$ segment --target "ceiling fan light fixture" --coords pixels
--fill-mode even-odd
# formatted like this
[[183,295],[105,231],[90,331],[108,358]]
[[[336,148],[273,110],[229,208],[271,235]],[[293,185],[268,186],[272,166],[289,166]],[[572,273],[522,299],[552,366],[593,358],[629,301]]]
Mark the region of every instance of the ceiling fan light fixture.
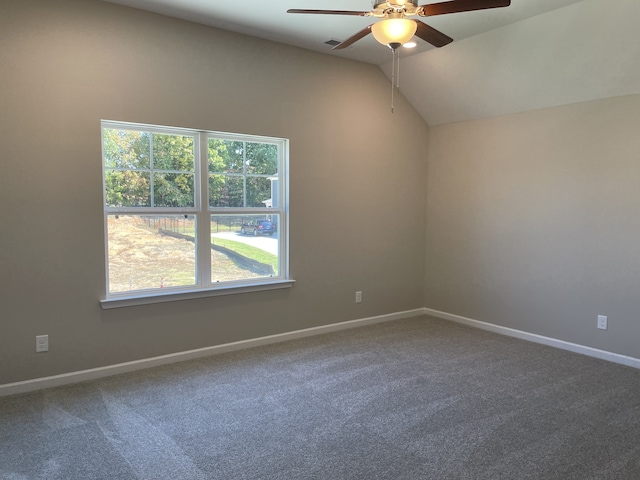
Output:
[[371,27],[372,32],[376,40],[383,45],[396,44],[403,44],[409,41],[415,33],[417,28],[416,22],[405,18],[390,18],[374,23]]

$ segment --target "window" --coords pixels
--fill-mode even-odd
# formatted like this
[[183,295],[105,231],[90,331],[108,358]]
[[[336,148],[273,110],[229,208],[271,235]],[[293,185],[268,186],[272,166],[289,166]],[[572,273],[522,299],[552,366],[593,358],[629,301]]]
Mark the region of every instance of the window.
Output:
[[104,121],[102,125],[102,136],[106,247],[107,291],[103,306],[117,306],[176,298],[167,294],[190,297],[267,288],[281,288],[289,286],[287,259],[288,208],[287,201],[287,141],[283,139]]

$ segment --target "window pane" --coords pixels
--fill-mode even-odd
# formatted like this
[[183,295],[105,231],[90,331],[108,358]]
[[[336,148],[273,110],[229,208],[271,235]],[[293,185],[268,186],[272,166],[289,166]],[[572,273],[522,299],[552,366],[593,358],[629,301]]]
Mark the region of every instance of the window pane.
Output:
[[110,170],[105,172],[106,205],[110,207],[147,207],[151,205],[150,196],[150,175],[148,171],[133,171],[129,170],[119,171]]
[[194,206],[194,174],[160,173],[154,173],[154,206],[159,207],[190,207]]
[[244,207],[243,176],[214,175],[209,175],[209,203],[211,207]]
[[250,174],[267,175],[274,175],[277,173],[278,153],[277,146],[272,144],[256,143],[246,143],[246,162],[247,168],[246,173]]
[[244,149],[244,142],[240,141],[233,141],[210,138],[208,141],[209,169],[210,173],[243,173]]
[[129,215],[108,215],[108,230],[109,288],[110,293],[195,285],[196,281],[195,240],[195,217],[187,215],[155,216]]
[[103,129],[103,138],[104,162],[105,168],[138,169],[146,169],[150,168],[149,154],[150,152],[150,134],[142,132],[136,131],[113,129]]
[[244,280],[275,276],[279,275],[279,237],[278,226],[280,222],[277,215],[246,215],[242,216],[222,215],[213,215],[211,219],[211,238],[212,242],[211,279],[212,283]]
[[212,138],[208,138],[208,149],[207,153],[208,157],[208,171],[213,173],[216,172],[223,172],[225,168],[224,157],[226,150],[226,145],[224,141]]
[[169,170],[185,172],[194,172],[194,137],[190,136],[171,135],[161,134],[153,134],[153,168],[156,170]]
[[246,182],[247,186],[247,206],[252,207],[260,207],[271,206],[272,202],[271,183],[272,185],[271,179],[264,177],[248,177]]

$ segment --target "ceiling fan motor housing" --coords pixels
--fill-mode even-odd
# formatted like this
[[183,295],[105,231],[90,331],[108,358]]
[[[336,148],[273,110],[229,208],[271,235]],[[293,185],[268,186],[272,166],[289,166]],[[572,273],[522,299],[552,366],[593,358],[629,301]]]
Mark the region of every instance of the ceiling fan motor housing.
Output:
[[372,11],[373,16],[378,16],[383,17],[390,14],[412,15],[416,14],[418,7],[415,0],[387,0],[383,1],[377,0],[372,1],[373,6]]

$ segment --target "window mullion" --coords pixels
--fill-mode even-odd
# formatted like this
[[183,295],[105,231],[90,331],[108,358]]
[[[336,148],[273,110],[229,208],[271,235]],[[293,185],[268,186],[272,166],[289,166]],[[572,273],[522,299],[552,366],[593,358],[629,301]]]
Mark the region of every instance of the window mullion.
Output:
[[149,166],[150,172],[149,185],[150,189],[149,193],[150,197],[150,203],[151,207],[155,207],[155,198],[154,191],[155,193],[154,182],[155,178],[154,173],[154,168],[153,145],[153,136],[152,132],[149,135]]
[[208,190],[209,186],[208,157],[208,139],[206,134],[197,133],[198,146],[196,168],[196,172],[199,182],[197,201],[198,212],[197,217],[197,240],[196,244],[197,252],[197,260],[196,264],[197,272],[198,284],[202,286],[209,286],[211,283],[211,223],[209,211],[209,194]]
[[289,172],[288,143],[285,141],[279,145],[278,152],[278,169],[277,192],[278,200],[276,210],[278,211],[281,224],[281,238],[286,239],[280,242],[279,247],[279,256],[281,264],[281,275],[288,279],[289,275],[289,246],[288,242],[289,228],[288,220],[289,216]]
[[247,158],[246,152],[247,148],[247,142],[243,142],[243,167],[242,171],[243,179],[243,207],[247,207],[247,164],[246,166]]

